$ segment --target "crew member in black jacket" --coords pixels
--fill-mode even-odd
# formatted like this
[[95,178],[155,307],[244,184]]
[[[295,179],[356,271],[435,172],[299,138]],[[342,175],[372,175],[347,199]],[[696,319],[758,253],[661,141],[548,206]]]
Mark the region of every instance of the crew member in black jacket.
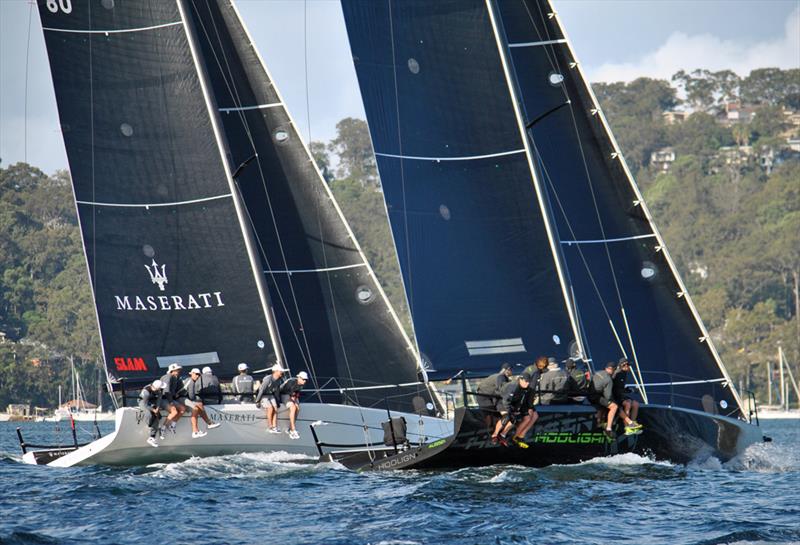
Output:
[[538,414],[535,410],[533,402],[533,393],[530,388],[531,382],[530,372],[523,372],[516,381],[511,381],[503,387],[500,409],[501,417],[496,427],[492,439],[493,443],[499,441],[502,445],[507,446],[506,436],[511,429],[516,426],[516,430],[512,440],[514,444],[521,448],[528,448],[528,444],[524,440],[525,435],[532,427],[538,418]]

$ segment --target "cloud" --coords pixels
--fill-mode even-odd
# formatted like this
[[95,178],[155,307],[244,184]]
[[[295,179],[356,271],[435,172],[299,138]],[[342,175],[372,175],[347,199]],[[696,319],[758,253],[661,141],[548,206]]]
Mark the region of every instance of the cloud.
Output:
[[628,63],[607,63],[589,71],[589,80],[594,81],[630,81],[642,76],[669,80],[673,74],[682,69],[689,71],[699,68],[715,71],[729,68],[741,76],[747,76],[752,69],[767,67],[778,67],[783,69],[800,68],[800,8],[796,8],[788,17],[784,29],[784,35],[771,40],[753,43],[720,39],[710,34],[691,35],[681,32],[676,32],[670,35],[666,42],[655,51],[646,54],[636,61]]

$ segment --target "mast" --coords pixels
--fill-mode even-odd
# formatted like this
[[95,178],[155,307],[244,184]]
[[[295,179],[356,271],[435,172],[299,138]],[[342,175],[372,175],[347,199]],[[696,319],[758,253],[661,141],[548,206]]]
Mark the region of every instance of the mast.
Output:
[[486,6],[489,16],[497,47],[497,51],[501,61],[512,105],[522,141],[524,145],[525,153],[532,181],[536,191],[537,198],[562,292],[564,303],[568,314],[574,337],[579,349],[582,358],[586,358],[586,353],[570,296],[570,290],[563,269],[563,263],[556,243],[548,207],[546,203],[544,194],[534,162],[530,142],[520,110],[520,102],[515,84],[513,82],[508,60],[506,47],[501,39],[493,0],[486,0]]
[[596,96],[587,79],[567,33],[560,21],[557,12],[552,6],[551,0],[546,0],[550,8],[551,16],[563,35],[565,41],[564,45],[574,60],[576,69],[580,78],[584,83],[601,123],[614,151],[614,157],[618,159],[628,182],[637,199],[636,206],[640,207],[657,241],[659,251],[662,252],[673,276],[679,287],[679,292],[676,296],[684,299],[700,331],[698,342],[706,344],[736,402],[741,413],[745,413],[742,400],[715,347],[710,335],[701,319],[662,237],[645,202],[642,194],[632,175]]
[[245,218],[244,208],[236,182],[232,179],[232,170],[228,159],[229,154],[220,129],[219,113],[212,100],[204,66],[198,54],[198,47],[195,34],[186,12],[185,0],[176,0],[183,26],[190,49],[193,61],[201,87],[207,110],[212,126],[218,149],[234,204],[239,225],[241,229],[255,282],[277,359],[277,363],[284,367],[285,361],[283,349],[273,312],[268,290],[265,284],[258,256],[255,250],[255,244],[253,235]]

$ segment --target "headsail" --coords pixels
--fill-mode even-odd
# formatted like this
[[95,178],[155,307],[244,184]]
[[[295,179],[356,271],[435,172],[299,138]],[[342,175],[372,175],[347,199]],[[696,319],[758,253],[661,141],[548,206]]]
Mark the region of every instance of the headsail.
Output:
[[37,1],[44,31],[99,323],[108,374],[141,382],[161,375],[168,364],[176,361],[186,365],[211,365],[221,377],[233,375],[240,360],[262,365],[274,358],[273,343],[268,332],[267,305],[257,283],[247,245],[247,234],[237,217],[235,203],[177,4],[160,0],[129,2],[77,0]]
[[558,270],[560,264],[544,210],[547,205],[538,193],[524,139],[485,2],[475,0],[409,1],[342,0],[344,14],[416,334],[425,362],[442,376],[463,369],[483,373],[496,371],[501,362],[528,363],[539,354],[565,357],[575,336],[565,295],[566,287]]
[[606,122],[548,0],[505,0],[487,2],[501,23],[503,40],[509,55],[535,151],[559,233],[585,338],[596,368],[625,354],[640,370],[643,382],[665,385],[644,387],[647,401],[736,415],[741,409],[737,395],[692,304]]
[[[198,40],[231,156],[231,165],[241,165],[236,181],[247,208],[248,221],[255,234],[264,275],[268,283],[285,356],[293,372],[307,370],[317,388],[334,390],[322,399],[340,401],[339,387],[365,387],[416,382],[418,362],[415,352],[299,134],[276,87],[263,64],[233,4],[222,0],[195,0],[189,3],[188,14]],[[362,390],[347,396],[362,405],[373,405],[398,392]]]

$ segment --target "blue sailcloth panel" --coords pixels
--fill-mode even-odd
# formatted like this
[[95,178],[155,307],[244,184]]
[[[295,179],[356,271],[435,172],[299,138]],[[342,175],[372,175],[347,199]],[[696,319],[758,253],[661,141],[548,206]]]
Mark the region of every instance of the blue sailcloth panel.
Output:
[[161,376],[171,362],[210,366],[222,377],[235,375],[238,362],[265,363],[274,356],[265,316],[210,119],[177,4],[165,1],[109,2],[82,0],[55,2],[40,0],[38,6],[42,21],[96,307],[108,374],[140,383]]
[[[189,12],[196,29],[234,166],[258,155],[242,170],[237,180],[256,239],[286,358],[292,372],[308,371],[313,386],[329,392],[320,396],[323,401],[342,402],[338,387],[360,387],[418,382],[417,359],[411,343],[402,331],[356,243],[292,121],[232,4],[222,0],[193,0]],[[362,405],[384,405],[388,395],[394,401],[391,407],[408,409],[414,394],[379,389],[355,391],[348,398]],[[424,387],[418,392],[427,398]]]
[[501,0],[496,3],[526,118],[535,148],[536,159],[548,191],[586,343],[595,369],[626,354],[632,362],[636,355],[644,383],[691,383],[647,387],[648,401],[737,415],[739,406],[730,388],[721,381],[723,374],[684,296],[662,250],[608,135],[549,4],[546,0]]
[[422,358],[434,376],[448,376],[461,369],[478,374],[494,373],[502,362],[528,364],[538,355],[566,356],[573,335],[528,162],[486,6],[483,1],[388,1],[344,0],[342,5],[412,317]]

